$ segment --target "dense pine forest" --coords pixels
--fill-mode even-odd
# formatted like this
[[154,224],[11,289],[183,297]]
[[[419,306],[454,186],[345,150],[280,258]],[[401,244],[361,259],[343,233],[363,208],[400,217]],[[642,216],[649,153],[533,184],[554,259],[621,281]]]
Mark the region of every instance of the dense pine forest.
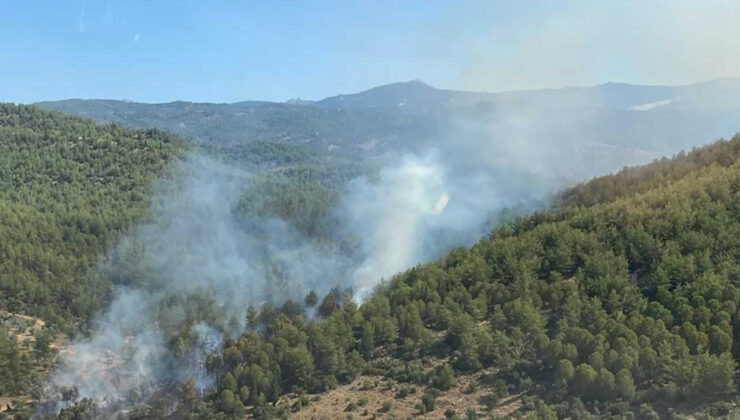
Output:
[[[179,395],[181,411],[171,415],[195,418],[239,418],[248,413],[257,418],[285,417],[317,403],[300,396],[291,405],[285,395],[324,392],[363,375],[382,375],[397,383],[396,399],[418,399],[416,417],[434,409],[436,399],[455,384],[456,376],[484,370],[492,373],[473,386],[486,389],[485,402],[492,408],[509,395],[522,395],[523,404],[514,415],[537,419],[574,418],[683,418],[698,411],[703,418],[720,418],[735,412],[736,364],[740,349],[733,337],[738,333],[740,262],[740,137],[593,181],[561,193],[559,209],[537,213],[496,228],[489,237],[469,249],[459,249],[437,262],[416,267],[381,285],[370,300],[359,306],[339,290],[320,298],[310,293],[304,302],[248,309],[248,332],[228,339],[222,353],[208,358],[208,369],[218,377],[218,387],[197,404],[187,383]],[[447,418],[497,417],[494,411],[472,409],[466,412],[447,411]],[[346,417],[365,418],[359,411],[363,401],[349,401]],[[408,395],[404,383],[423,386],[422,394]],[[366,415],[393,417],[392,400],[380,412]],[[304,316],[305,307],[315,307],[317,318],[310,320]]]
[[[475,394],[477,401],[465,410],[444,409],[444,418],[477,418],[524,417],[532,419],[581,418],[732,418],[736,413],[736,363],[740,349],[734,339],[738,326],[740,239],[740,165],[740,137],[578,185],[557,195],[555,207],[500,226],[471,249],[457,249],[435,263],[418,266],[379,286],[370,300],[358,306],[347,291],[336,290],[323,297],[309,292],[304,301],[245,308],[247,331],[240,336],[226,337],[222,351],[207,357],[206,368],[216,379],[215,388],[199,397],[192,380],[158,394],[148,404],[129,413],[134,418],[322,418],[313,414],[335,389],[359,383],[350,389],[390,396],[376,409],[368,411],[368,398],[345,395],[323,418],[397,418],[396,407],[414,406],[412,417],[440,417],[438,403],[465,382],[463,393]],[[61,418],[105,414],[105,410],[85,401],[62,410]],[[516,409],[502,414],[501,405],[516,398]]]
[[[48,348],[59,332],[73,333],[82,331],[111,293],[112,284],[90,274],[99,257],[121,233],[146,217],[149,184],[162,173],[183,150],[184,142],[171,135],[153,130],[129,130],[113,125],[96,125],[90,121],[32,107],[0,104],[0,307],[4,319],[0,333],[0,394],[7,395],[30,390],[38,366],[46,363]],[[35,331],[36,351],[32,354],[20,351],[10,330],[24,329],[23,322],[10,314],[30,315],[44,320],[47,326]]]
[[0,105],[0,219],[2,257],[0,265],[0,305],[6,310],[34,315],[66,326],[89,319],[107,293],[105,284],[90,283],[86,272],[117,235],[145,216],[148,185],[176,158],[180,147],[173,136],[155,130],[133,131],[113,125],[99,126],[89,121],[25,106]]
[[[110,124],[98,125],[88,120],[21,105],[1,104],[0,111],[0,238],[2,245],[0,261],[0,397],[33,394],[36,399],[48,369],[54,365],[56,354],[65,342],[88,334],[96,318],[112,300],[115,287],[144,281],[149,275],[133,278],[99,269],[117,242],[150,219],[155,206],[164,204],[156,198],[166,197],[181,184],[183,160],[198,147],[188,140],[156,130],[133,130]],[[250,193],[244,196],[236,210],[245,217],[278,216],[295,225],[300,231],[317,238],[325,234],[321,220],[335,201],[338,186],[364,170],[362,166],[337,159],[325,160],[297,146],[255,142],[243,147],[203,147],[197,151],[256,173]],[[254,194],[271,198],[267,200],[253,200]]]
[[[414,407],[405,417],[572,419],[734,418],[738,411],[736,397],[740,346],[734,338],[740,328],[740,135],[729,140],[592,180],[557,194],[553,207],[500,225],[473,247],[455,249],[440,260],[412,268],[382,283],[368,300],[359,305],[348,290],[336,289],[324,296],[310,291],[302,301],[244,306],[245,333],[224,336],[223,349],[207,357],[204,366],[214,379],[214,386],[199,393],[192,379],[168,386],[134,408],[116,412],[87,399],[62,409],[58,418],[182,418],[201,419],[310,417],[331,392],[356,383],[364,391],[390,396],[370,412],[365,399],[348,395],[331,418],[401,418],[401,405]],[[174,174],[171,170],[191,146],[186,140],[155,130],[130,130],[24,106],[0,105],[0,308],[4,320],[0,332],[0,395],[38,394],[40,380],[54,363],[55,341],[64,336],[85,335],[94,316],[109,300],[116,282],[93,269],[118,238],[149,217],[152,182]],[[264,142],[242,148],[208,150],[245,166],[267,168],[255,177],[251,192],[271,198],[257,201],[245,194],[236,211],[244,214],[275,215],[292,223],[303,235],[328,242],[324,222],[344,181],[368,169],[339,159],[328,162],[299,147]],[[475,403],[463,410],[442,404],[449,393],[475,394]],[[16,338],[24,328],[35,338],[31,350]],[[3,414],[26,419],[32,407]],[[171,346],[188,346],[186,330]],[[501,405],[516,399],[516,409],[503,413]]]

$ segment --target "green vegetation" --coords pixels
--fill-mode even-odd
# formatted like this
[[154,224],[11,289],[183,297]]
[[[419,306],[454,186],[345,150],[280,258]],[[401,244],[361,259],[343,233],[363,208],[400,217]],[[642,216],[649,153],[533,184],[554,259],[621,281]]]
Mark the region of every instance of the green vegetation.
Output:
[[88,275],[88,270],[112,243],[115,237],[147,215],[147,187],[176,157],[181,147],[171,136],[154,130],[134,131],[113,125],[99,126],[89,121],[31,107],[2,104],[0,108],[0,309],[34,315],[63,327],[86,323],[110,293],[110,285]]
[[[418,266],[383,283],[369,300],[358,306],[346,291],[335,290],[323,297],[310,292],[303,302],[244,309],[250,329],[238,337],[226,337],[222,352],[208,356],[206,366],[216,379],[216,386],[200,399],[193,380],[153,395],[147,409],[135,408],[130,417],[226,418],[287,416],[292,407],[273,404],[290,392],[300,396],[292,410],[310,405],[304,393],[324,392],[364,374],[383,375],[399,383],[398,400],[414,398],[418,415],[436,410],[439,397],[460,383],[462,375],[481,372],[480,382],[467,387],[486,391],[481,403],[494,409],[507,395],[523,395],[520,413],[528,418],[659,418],[699,409],[704,416],[729,416],[735,409],[740,318],[740,136],[733,139],[574,187],[558,195],[556,208],[507,222],[470,249],[456,249],[437,262]],[[91,269],[119,235],[148,216],[147,188],[178,158],[183,142],[161,132],[128,130],[22,106],[0,105],[0,310],[37,316],[51,324],[33,334],[37,343],[24,350],[17,344],[18,326],[0,325],[0,394],[31,391],[39,366],[45,366],[56,331],[84,331],[93,314],[106,302],[117,279],[91,275]],[[327,239],[327,220],[342,182],[368,169],[341,159],[323,160],[309,149],[258,141],[245,146],[214,147],[211,152],[263,170],[254,178],[251,191],[240,203],[242,213],[285,218],[311,238]],[[85,400],[60,412],[61,419],[108,415],[91,401]],[[191,299],[193,303],[218,316],[214,301]],[[165,337],[184,354],[187,343],[168,332]],[[390,416],[399,403],[387,401],[380,412]],[[304,303],[317,315],[310,320],[303,316]],[[409,383],[424,386],[423,392],[410,393]],[[447,409],[448,418],[462,415]],[[351,402],[346,411],[359,411]]]
[[201,144],[200,149],[204,154],[212,156],[238,168],[248,170],[252,176],[250,187],[242,198],[237,210],[244,216],[276,217],[288,222],[306,237],[319,240],[329,239],[336,222],[331,217],[332,208],[338,203],[340,192],[349,180],[359,176],[373,173],[373,164],[357,162],[340,157],[319,154],[304,146],[262,141],[253,141],[248,143],[233,145],[223,145]]
[[569,189],[560,194],[557,201],[562,208],[572,205],[588,206],[613,200],[618,197],[624,197],[646,192],[650,189],[665,185],[684,177],[694,171],[713,165],[719,165],[725,167],[734,165],[740,152],[740,145],[737,141],[717,142],[710,147],[696,148],[689,153],[682,152],[670,159],[663,158],[649,165],[627,168],[614,175],[603,176]]
[[116,123],[135,128],[147,128],[152,127],[190,137],[206,147],[227,147],[235,150],[248,160],[252,160],[253,142],[261,143],[255,148],[290,149],[290,153],[279,153],[277,160],[304,158],[299,155],[309,150],[324,155],[354,159],[381,155],[389,150],[404,148],[411,139],[428,139],[437,127],[439,116],[426,113],[397,112],[399,108],[392,109],[362,108],[344,109],[334,106],[302,105],[251,101],[228,104],[194,103],[181,101],[158,104],[149,104],[110,100],[73,100],[37,103],[40,107],[77,115],[83,115],[99,122]]
[[[17,395],[31,391],[37,382],[40,369],[45,369],[51,360],[50,344],[55,338],[56,331],[73,332],[82,329],[109,296],[111,289],[110,281],[90,275],[90,269],[119,235],[147,215],[147,187],[176,157],[182,146],[172,136],[156,131],[132,131],[114,125],[98,126],[89,121],[31,107],[0,104],[0,309],[4,310],[4,320],[0,326],[0,395]],[[39,330],[20,325],[25,319],[8,313],[28,314],[41,318],[49,325]],[[20,345],[20,336],[27,340],[36,340],[32,345]]]
[[[225,343],[221,379],[204,406],[220,412],[218,402],[224,391],[241,389],[239,404],[260,407],[288,392],[322,391],[347,382],[364,372],[381,372],[398,381],[428,386],[418,407],[421,413],[432,410],[437,396],[454,383],[456,375],[495,366],[499,371],[490,379],[498,395],[523,392],[542,398],[525,401],[524,408],[533,418],[598,417],[606,413],[644,417],[683,402],[686,409],[734,397],[739,346],[736,341],[740,300],[740,136],[688,154],[594,181],[563,193],[563,205],[557,210],[533,214],[500,227],[471,249],[457,249],[437,262],[413,268],[378,288],[372,298],[359,307],[347,296],[335,290],[319,304],[319,319],[309,323],[297,313],[266,306],[252,319],[257,328]],[[448,363],[435,369],[424,369],[422,361],[451,357]]]
[[4,329],[0,329],[0,370],[0,395],[17,395],[18,393],[28,389],[33,378],[32,374],[34,365],[29,353],[21,351],[16,341],[15,335]]
[[[339,197],[338,187],[334,182],[329,186],[324,185],[322,176],[304,166],[293,166],[274,171],[268,171],[258,172],[255,176],[252,184],[239,203],[238,210],[242,215],[253,215],[261,217],[277,217],[288,222],[304,235],[310,238],[319,239],[327,239],[331,233],[331,213],[334,206],[338,203]],[[358,173],[353,171],[344,172],[346,180]]]

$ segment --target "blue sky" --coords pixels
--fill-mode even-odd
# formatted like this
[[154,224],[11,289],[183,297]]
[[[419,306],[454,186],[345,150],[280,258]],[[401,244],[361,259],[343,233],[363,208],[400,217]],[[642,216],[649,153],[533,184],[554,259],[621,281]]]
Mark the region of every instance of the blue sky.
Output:
[[418,79],[442,88],[496,91],[595,84],[612,81],[652,84],[679,84],[739,74],[740,62],[740,8],[735,1],[686,0],[626,1],[445,1],[439,0],[357,1],[93,0],[0,0],[0,101],[24,102],[68,98],[110,98],[152,102],[178,100],[229,102],[249,99],[282,100],[294,97],[315,99],[339,93],[348,93],[391,82]]

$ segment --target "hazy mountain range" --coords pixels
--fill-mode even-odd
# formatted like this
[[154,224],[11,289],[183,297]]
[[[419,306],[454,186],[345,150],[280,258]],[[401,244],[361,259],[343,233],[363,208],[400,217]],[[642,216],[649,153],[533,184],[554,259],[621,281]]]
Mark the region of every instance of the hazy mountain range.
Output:
[[558,151],[571,158],[575,155],[583,171],[569,176],[589,176],[637,163],[730,136],[740,129],[740,79],[732,78],[681,86],[642,86],[619,83],[608,83],[596,86],[495,93],[457,91],[434,88],[420,81],[401,82],[377,87],[358,93],[337,95],[316,101],[292,100],[285,103],[246,101],[228,104],[177,102],[153,104],[116,100],[91,100],[75,99],[37,103],[42,107],[91,118],[101,122],[113,122],[137,128],[154,127],[193,137],[199,141],[221,147],[229,147],[255,141],[264,141],[300,145],[322,153],[354,158],[370,158],[407,151],[416,152],[433,146],[473,142],[476,146],[509,145]]

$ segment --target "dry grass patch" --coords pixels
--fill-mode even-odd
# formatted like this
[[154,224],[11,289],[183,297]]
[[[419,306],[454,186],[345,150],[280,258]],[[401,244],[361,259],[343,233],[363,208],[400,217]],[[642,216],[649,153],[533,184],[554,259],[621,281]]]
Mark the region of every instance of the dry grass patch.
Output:
[[[481,382],[481,377],[495,373],[495,368],[471,374],[458,376],[455,385],[450,389],[441,393],[437,400],[433,411],[422,414],[417,408],[426,389],[419,385],[400,383],[377,376],[360,376],[350,383],[324,393],[307,395],[310,402],[308,406],[291,415],[291,419],[306,420],[337,419],[397,419],[401,420],[417,418],[444,419],[446,410],[453,410],[459,418],[464,419],[469,409],[474,409],[482,418],[493,412],[501,417],[509,416],[521,407],[520,395],[509,396],[498,401],[491,410],[484,405],[485,397],[494,390]],[[288,398],[286,402],[292,405],[298,398]]]

